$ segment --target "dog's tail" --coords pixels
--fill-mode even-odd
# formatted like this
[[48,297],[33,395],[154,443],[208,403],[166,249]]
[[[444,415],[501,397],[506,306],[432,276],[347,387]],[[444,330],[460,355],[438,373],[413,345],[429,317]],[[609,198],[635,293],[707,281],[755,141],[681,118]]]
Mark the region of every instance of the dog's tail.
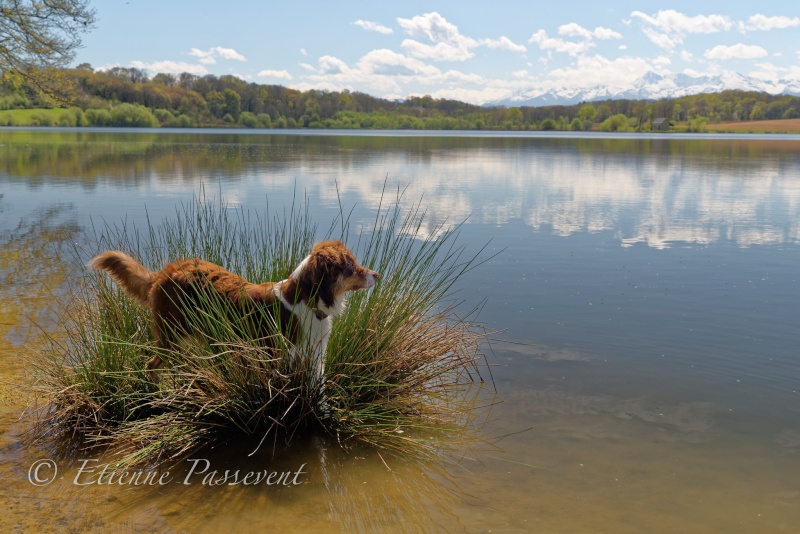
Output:
[[93,258],[87,265],[91,268],[106,271],[111,277],[124,291],[144,305],[149,306],[149,293],[154,281],[156,273],[149,270],[133,258],[120,251],[106,251]]

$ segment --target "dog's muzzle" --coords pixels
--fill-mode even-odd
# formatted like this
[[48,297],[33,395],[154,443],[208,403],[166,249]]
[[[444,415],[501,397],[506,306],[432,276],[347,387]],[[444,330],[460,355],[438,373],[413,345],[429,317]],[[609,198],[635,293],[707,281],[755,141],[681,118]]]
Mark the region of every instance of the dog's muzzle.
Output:
[[368,289],[374,287],[377,281],[380,276],[378,272],[373,271],[369,271],[365,278],[365,288]]

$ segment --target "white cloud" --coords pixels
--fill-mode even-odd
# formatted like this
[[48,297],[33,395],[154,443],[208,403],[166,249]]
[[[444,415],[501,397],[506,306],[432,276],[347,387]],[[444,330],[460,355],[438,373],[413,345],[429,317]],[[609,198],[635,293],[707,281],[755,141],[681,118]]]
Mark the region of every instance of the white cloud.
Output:
[[568,41],[561,39],[548,37],[545,30],[541,29],[529,38],[528,43],[535,43],[543,50],[553,50],[566,53],[571,56],[575,56],[585,52],[596,45],[590,40],[586,40],[579,42]]
[[671,59],[667,56],[662,55],[657,57],[653,60],[653,64],[658,67],[665,67],[671,64],[672,63]]
[[689,62],[693,61],[693,55],[690,51],[686,50],[682,50],[680,53],[680,58],[684,61]]
[[763,80],[773,82],[776,80],[800,80],[800,66],[796,65],[785,67],[775,65],[771,63],[757,63],[757,70],[749,73],[749,76]]
[[246,61],[245,57],[234,50],[230,48],[217,47],[212,49],[214,51],[221,57],[225,59],[242,61]]
[[449,22],[438,13],[433,12],[407,19],[401,18],[396,19],[400,25],[411,37],[420,38],[427,38],[435,45],[428,45],[412,39],[405,39],[400,45],[411,55],[420,58],[451,61],[463,61],[474,56],[470,49],[479,45],[478,41],[461,34],[456,26]]
[[512,41],[506,36],[502,36],[498,39],[484,39],[480,43],[494,49],[502,49],[510,51],[523,53],[527,51],[527,48],[523,45],[517,44]]
[[586,39],[592,39],[592,32],[573,22],[568,24],[563,25],[558,28],[558,34],[567,36],[572,37],[580,37]]
[[639,18],[665,32],[686,34],[693,33],[699,33],[704,34],[713,33],[730,29],[734,25],[729,18],[722,15],[699,15],[691,17],[671,9],[669,10],[660,10],[656,14],[651,16],[639,11],[632,12],[630,16]]
[[522,70],[518,70],[511,73],[515,78],[526,78],[529,76],[529,72],[527,70],[523,69]]
[[635,57],[622,57],[610,59],[600,55],[592,56],[579,56],[574,64],[566,68],[554,69],[547,74],[547,80],[548,88],[563,86],[574,87],[578,86],[589,87],[597,85],[610,86],[624,86],[637,80],[645,73],[651,70],[656,70],[654,64],[643,58]]
[[429,95],[437,99],[451,99],[481,105],[488,102],[502,100],[512,96],[514,90],[500,87],[485,87],[481,89],[453,88],[445,88],[433,92],[421,93],[413,93],[408,96],[420,96]]
[[800,26],[800,17],[796,17],[790,18],[786,16],[776,16],[768,17],[762,14],[757,14],[748,18],[745,29],[767,31],[777,29],[785,29]]
[[196,48],[192,48],[189,53],[189,55],[194,56],[199,58],[200,63],[205,64],[215,64],[216,62],[211,51],[203,51]]
[[318,73],[325,75],[332,75],[349,73],[350,69],[345,62],[333,56],[326,55],[319,58],[318,62],[319,66]]
[[640,19],[649,26],[644,27],[643,32],[652,42],[661,48],[672,49],[683,42],[684,37],[688,34],[708,34],[728,30],[733,27],[733,23],[728,17],[721,15],[703,15],[689,16],[674,10],[659,10],[655,15],[649,15],[640,11],[632,11],[631,17]]
[[[464,61],[475,56],[471,49],[481,46],[486,46],[493,49],[499,49],[522,53],[527,51],[526,46],[514,42],[506,36],[502,36],[496,39],[485,39],[477,40],[462,34],[455,25],[449,22],[438,13],[434,12],[413,17],[412,19],[398,18],[398,23],[411,38],[404,40],[401,44],[402,49],[411,57],[439,61]],[[421,42],[417,39],[428,39],[432,44]]]
[[188,54],[200,58],[199,61],[203,64],[215,64],[217,57],[230,60],[246,61],[246,58],[235,50],[230,48],[218,47],[213,47],[208,50],[201,50],[197,48],[192,48]]
[[742,59],[751,59],[763,57],[768,55],[766,50],[760,46],[752,45],[747,45],[739,43],[731,46],[719,45],[705,51],[704,58],[715,60]]
[[369,75],[414,76],[437,76],[441,74],[440,70],[421,61],[387,49],[378,49],[365,54],[357,63],[356,68],[357,72]]
[[569,41],[564,39],[549,37],[544,29],[540,29],[529,38],[528,43],[536,43],[541,50],[555,51],[565,53],[571,56],[576,56],[584,53],[596,46],[593,41],[594,38],[601,39],[621,39],[622,35],[608,28],[598,27],[593,31],[583,27],[576,23],[573,22],[559,26],[558,31],[559,35],[581,39],[581,41]]
[[178,74],[185,72],[196,75],[204,75],[209,74],[208,69],[202,65],[179,62],[166,60],[147,63],[138,60],[130,62],[132,67],[144,70],[153,73]]
[[440,61],[463,61],[474,57],[474,53],[470,52],[468,48],[451,45],[450,43],[440,42],[433,45],[429,45],[410,39],[406,39],[401,43],[401,47],[411,56],[424,59],[430,59]]
[[643,28],[643,32],[648,39],[660,48],[670,50],[676,47],[680,43],[682,42],[682,36],[673,37],[665,33],[661,33],[654,29],[649,27]]
[[608,39],[621,39],[622,35],[619,33],[608,28],[596,27],[593,33],[594,37],[605,40]]
[[354,24],[368,31],[372,31],[383,34],[387,35],[393,33],[392,29],[386,26],[380,24],[376,22],[366,21],[360,19],[356,21],[355,20]]
[[291,87],[304,90],[314,89],[337,90],[368,87],[370,91],[386,98],[391,98],[409,92],[403,88],[408,84],[420,84],[430,86],[449,86],[454,87],[485,86],[489,83],[483,76],[453,70],[443,71],[422,61],[388,49],[376,49],[363,56],[352,66],[333,56],[324,56],[318,59],[318,67],[313,69],[313,74],[305,76],[303,80]]
[[271,70],[267,69],[261,71],[256,75],[260,77],[273,78],[287,80],[292,80],[293,78],[289,72],[285,70]]
[[486,79],[480,75],[464,73],[454,70],[447,70],[449,71],[436,76],[424,76],[420,77],[419,82],[427,84],[460,84],[485,85]]
[[461,35],[457,27],[449,22],[437,12],[433,12],[427,14],[415,16],[411,19],[398,18],[398,23],[405,29],[407,33],[413,37],[426,37],[433,42],[446,42],[454,44],[470,39]]

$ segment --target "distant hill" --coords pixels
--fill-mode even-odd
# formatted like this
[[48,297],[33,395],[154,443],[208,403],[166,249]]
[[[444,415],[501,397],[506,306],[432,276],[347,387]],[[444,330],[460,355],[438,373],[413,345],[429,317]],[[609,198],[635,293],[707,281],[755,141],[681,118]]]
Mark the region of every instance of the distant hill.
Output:
[[531,106],[570,105],[582,102],[592,102],[623,99],[630,100],[650,100],[673,99],[697,94],[718,93],[729,90],[763,92],[772,95],[787,95],[800,96],[800,81],[769,82],[731,72],[718,75],[698,76],[690,76],[686,74],[673,74],[663,75],[650,71],[627,87],[618,87],[601,85],[584,88],[569,88],[565,87],[548,90],[533,88],[520,91],[508,99],[486,102],[484,106]]
[[628,88],[610,88],[542,94],[524,93],[490,107],[425,96],[392,101],[357,92],[312,90],[302,91],[281,86],[252,83],[230,75],[157,74],[151,77],[139,69],[117,67],[96,71],[86,64],[60,73],[64,80],[72,82],[72,106],[57,113],[52,104],[41,100],[34,89],[0,81],[0,126],[93,126],[275,128],[363,129],[649,131],[657,118],[668,119],[669,129],[683,131],[704,131],[707,125],[735,121],[781,120],[800,118],[800,92],[799,83],[770,84],[738,75],[694,77],[683,75],[665,76],[650,72]]

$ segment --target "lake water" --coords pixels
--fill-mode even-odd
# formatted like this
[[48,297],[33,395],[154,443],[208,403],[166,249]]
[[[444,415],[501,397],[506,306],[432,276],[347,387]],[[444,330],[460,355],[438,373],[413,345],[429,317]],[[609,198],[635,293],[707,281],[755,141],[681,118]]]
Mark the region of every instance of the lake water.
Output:
[[[4,129],[0,131],[0,484],[1,530],[259,531],[263,530],[537,532],[799,532],[800,525],[800,136],[545,136],[537,134],[277,133],[48,130]],[[91,225],[145,225],[146,216],[158,221],[202,193],[245,208],[281,210],[305,194],[315,220],[325,229],[342,206],[353,209],[350,226],[370,228],[384,189],[405,188],[405,204],[422,200],[430,226],[463,222],[460,241],[475,252],[488,241],[487,254],[500,253],[460,280],[461,297],[473,305],[486,301],[479,318],[503,340],[487,352],[498,394],[485,435],[504,439],[468,454],[458,465],[389,461],[391,472],[374,451],[327,448],[324,463],[315,444],[298,444],[296,454],[245,462],[246,452],[231,444],[214,461],[256,469],[294,469],[307,464],[302,486],[280,488],[173,484],[157,488],[74,484],[74,465],[51,485],[36,488],[28,480],[29,467],[48,452],[22,444],[24,394],[15,386],[33,371],[19,358],[24,344],[35,346],[31,320],[57,330],[46,304],[77,266],[57,260],[58,249],[73,241],[90,247]]]

